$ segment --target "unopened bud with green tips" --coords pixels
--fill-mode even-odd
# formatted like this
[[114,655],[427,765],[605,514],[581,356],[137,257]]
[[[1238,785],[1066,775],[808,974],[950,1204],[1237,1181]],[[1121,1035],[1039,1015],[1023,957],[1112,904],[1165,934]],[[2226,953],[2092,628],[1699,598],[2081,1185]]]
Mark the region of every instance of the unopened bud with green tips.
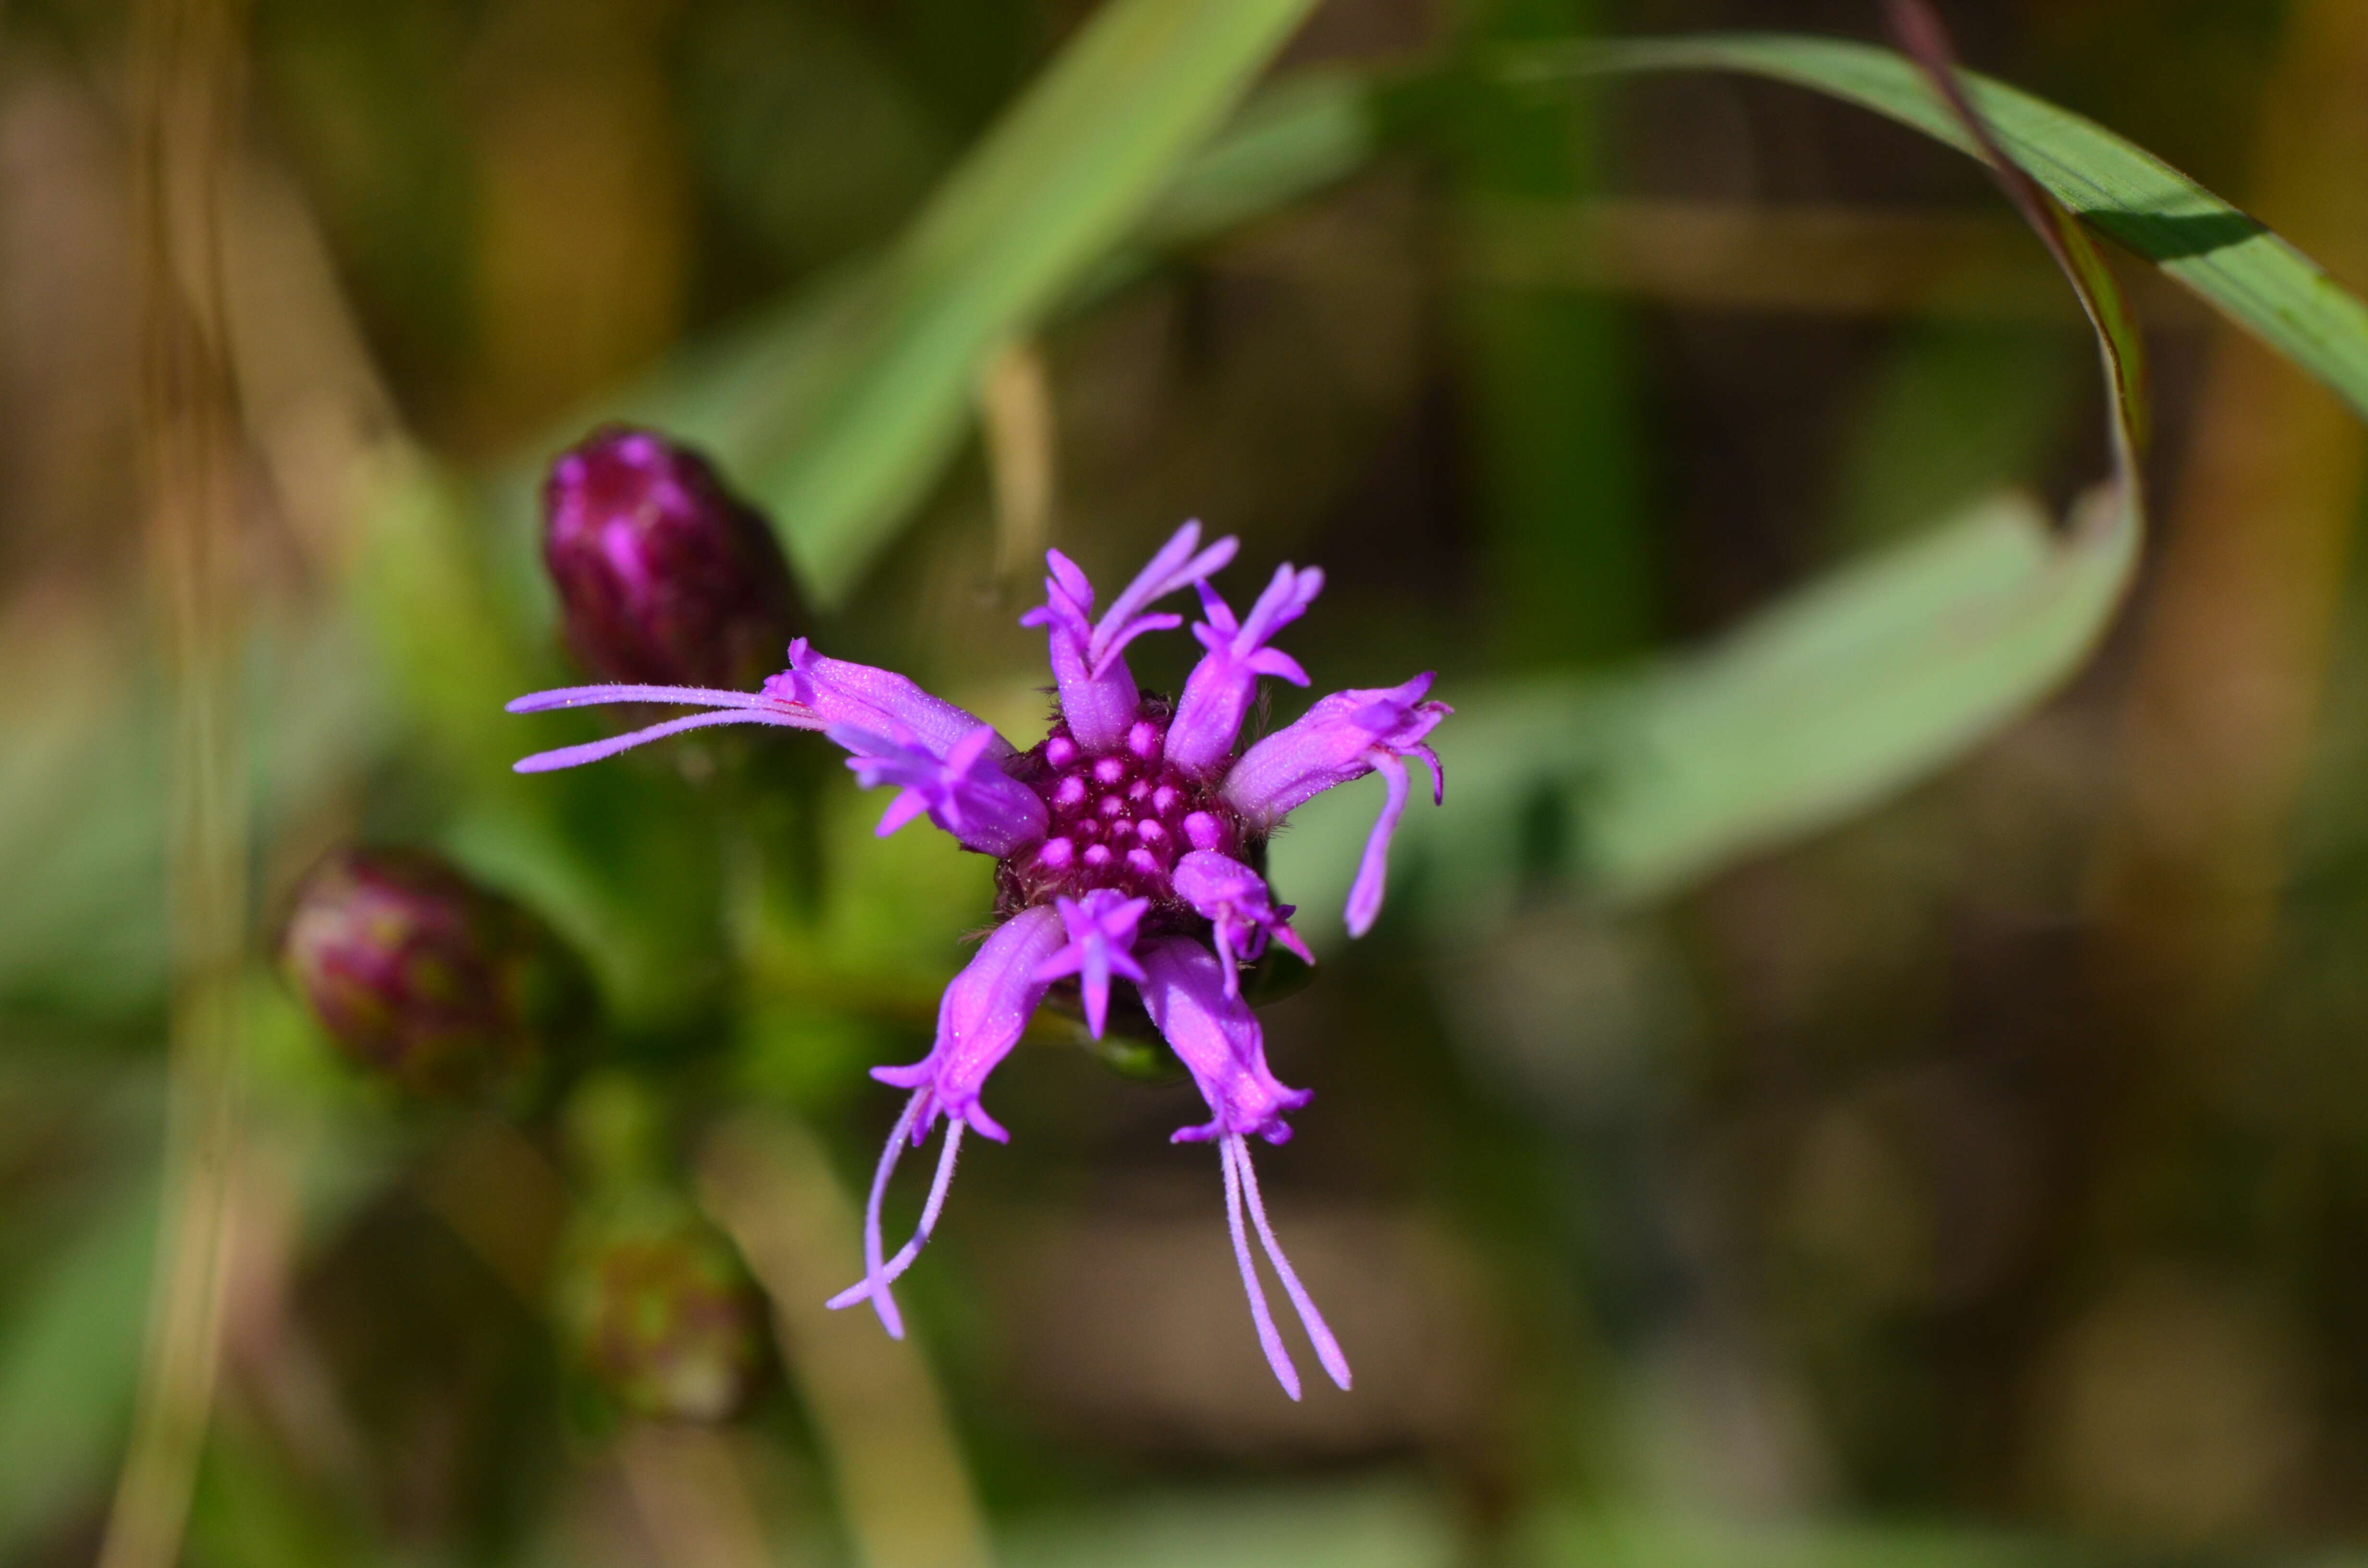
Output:
[[729,1241],[684,1206],[652,1200],[581,1222],[562,1256],[555,1303],[559,1329],[573,1367],[623,1414],[652,1420],[706,1423],[727,1421],[746,1404],[763,1363],[763,1305]]
[[516,903],[478,885],[433,855],[402,848],[349,848],[330,855],[313,869],[299,889],[280,945],[283,971],[338,1046],[354,1062],[422,1096],[451,1098],[498,1090],[522,1082],[550,1056],[557,1035],[581,1016],[586,994],[581,971],[550,930]]

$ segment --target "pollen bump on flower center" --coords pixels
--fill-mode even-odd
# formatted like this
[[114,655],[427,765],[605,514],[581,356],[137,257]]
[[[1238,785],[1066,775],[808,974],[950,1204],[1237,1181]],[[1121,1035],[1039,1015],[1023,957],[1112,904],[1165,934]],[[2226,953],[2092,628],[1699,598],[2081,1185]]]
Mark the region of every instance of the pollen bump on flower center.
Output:
[[1168,766],[1162,757],[1168,711],[1165,700],[1149,698],[1116,748],[1087,754],[1059,722],[1038,747],[1009,763],[1008,770],[1043,801],[1050,820],[1044,839],[998,863],[998,890],[1004,914],[1104,888],[1154,901],[1156,921],[1169,925],[1198,920],[1174,890],[1172,875],[1180,855],[1195,848],[1238,854],[1249,837],[1239,815],[1207,782]]

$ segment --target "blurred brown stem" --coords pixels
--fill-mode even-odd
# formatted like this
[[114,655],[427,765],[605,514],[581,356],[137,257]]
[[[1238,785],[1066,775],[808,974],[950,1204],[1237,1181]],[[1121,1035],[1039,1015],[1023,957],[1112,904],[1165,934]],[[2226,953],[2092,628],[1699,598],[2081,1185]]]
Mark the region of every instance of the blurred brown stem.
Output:
[[[2208,1037],[2253,984],[2268,948],[2284,863],[2283,833],[2307,761],[2368,456],[2368,433],[2335,396],[2231,327],[2215,340],[2149,612],[2141,632],[2123,753],[2123,810],[2098,866],[2104,985],[2114,1005],[2161,1042]],[[2306,0],[2292,8],[2282,62],[2267,91],[2254,198],[2264,216],[2346,279],[2368,278],[2368,186],[2358,174],[2368,154],[2368,10],[2354,0]]]
[[248,900],[245,744],[239,689],[243,549],[235,478],[239,417],[225,339],[220,211],[238,109],[240,17],[232,0],[142,0],[134,25],[135,166],[144,319],[142,427],[149,533],[170,700],[167,892],[174,948],[164,1208],[137,1411],[100,1557],[104,1568],[165,1568],[177,1558],[220,1369],[229,1234],[240,1170],[242,972]]
[[995,566],[998,579],[1032,571],[1051,538],[1057,475],[1056,426],[1048,366],[1040,345],[1022,339],[1008,345],[990,360],[981,376],[977,394],[996,503],[996,534]]
[[664,1568],[765,1568],[771,1560],[760,1521],[747,1488],[739,1460],[726,1433],[698,1426],[640,1424],[627,1430],[618,1442],[618,1460],[624,1483]]

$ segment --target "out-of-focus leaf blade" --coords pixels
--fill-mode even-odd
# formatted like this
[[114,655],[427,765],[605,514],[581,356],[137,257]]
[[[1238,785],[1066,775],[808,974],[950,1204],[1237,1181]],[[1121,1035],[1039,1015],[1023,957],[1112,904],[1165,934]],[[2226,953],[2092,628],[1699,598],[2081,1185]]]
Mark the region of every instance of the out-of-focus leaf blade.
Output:
[[[1542,875],[1571,876],[1594,895],[1614,903],[1661,894],[1746,852],[1824,826],[1930,773],[2061,684],[2095,646],[2132,578],[2145,528],[2136,457],[2146,422],[2142,346],[2117,287],[2083,231],[2017,172],[2012,149],[1983,149],[1988,129],[1903,63],[1954,144],[2004,156],[1999,182],[2055,255],[2094,327],[2108,388],[2114,477],[2078,504],[2066,528],[2052,531],[2033,502],[2008,493],[1930,534],[1798,593],[1702,653],[1627,675],[1478,694],[1434,738],[1457,792],[1452,811],[1410,814],[1404,853],[1437,880],[1432,907],[1468,913],[1479,895],[1505,898]],[[1329,801],[1273,853],[1285,896],[1325,904],[1346,888],[1362,812]],[[1678,68],[1661,53],[1578,53],[1599,70]]]
[[[85,1017],[136,1017],[160,1001],[166,971],[162,899],[165,828],[160,704],[154,676],[129,637],[118,637],[97,604],[82,612],[92,623],[57,629],[67,650],[87,660],[86,670],[38,671],[16,691],[6,717],[15,746],[0,768],[0,881],[13,895],[0,906],[0,997],[13,1004]],[[366,676],[349,633],[328,619],[259,628],[251,657],[255,747],[251,763],[256,818],[266,823],[302,814],[386,744],[389,727],[385,705]]]
[[156,1210],[154,1167],[138,1166],[123,1175],[117,1190],[0,1328],[0,1552],[23,1546],[27,1536],[105,1482],[130,1414],[137,1369]]
[[1894,542],[1937,514],[1952,514],[2027,473],[2040,471],[2085,390],[2078,339],[2049,325],[1921,322],[1896,332],[1884,363],[1858,399],[1858,416],[1850,421],[1838,478],[1834,539],[1860,550]]
[[1013,1568],[1075,1568],[1123,1562],[1131,1568],[1326,1568],[1351,1563],[1360,1568],[1444,1568],[1463,1555],[1450,1515],[1441,1499],[1411,1487],[1368,1484],[1250,1491],[1228,1490],[1135,1501],[1094,1512],[1034,1517],[1016,1523],[999,1555]]
[[1600,1568],[2083,1568],[2128,1562],[2131,1553],[2109,1543],[1959,1526],[1809,1522],[1745,1523],[1652,1515],[1596,1515],[1549,1509],[1521,1523],[1520,1531],[1533,1562],[1586,1562]]
[[[2103,496],[2064,540],[2027,497],[1995,496],[1956,520],[1797,594],[1705,650],[1624,676],[1551,680],[1453,695],[1458,713],[1433,736],[1451,780],[1447,810],[1409,812],[1397,854],[1441,909],[1468,916],[1483,901],[1509,899],[1538,874],[1567,875],[1605,901],[1633,902],[1668,892],[1739,855],[1832,824],[1941,767],[2052,688],[2089,653],[2127,584],[2139,540],[2135,516]],[[1325,909],[1344,896],[1379,794],[1343,791],[1302,809],[1270,851],[1280,890],[1295,902]]]
[[1099,11],[1030,91],[950,176],[885,256],[860,275],[787,312],[760,341],[723,361],[714,373],[737,390],[726,398],[696,382],[666,422],[679,435],[717,453],[734,478],[771,512],[807,586],[825,603],[850,587],[961,437],[978,367],[1002,342],[1029,329],[1126,236],[1310,7],[1311,0],[1117,0]]
[[1378,142],[1372,84],[1362,74],[1326,69],[1281,77],[1251,97],[1222,131],[1184,164],[1134,228],[1130,246],[1161,248],[1193,244],[1275,210],[1356,170],[1373,153]]
[[[1140,274],[1161,250],[1192,244],[1285,206],[1352,172],[1369,158],[1379,142],[1369,82],[1360,75],[1327,70],[1286,77],[1253,94],[1229,123],[1180,166],[1126,237],[1082,274],[1062,301],[1075,309]],[[649,380],[575,417],[546,445],[567,439],[604,417],[655,424],[712,451],[735,472],[768,442],[764,425],[801,399],[819,394],[808,383],[828,369],[832,343],[857,331],[871,260],[833,274],[720,339],[687,352]],[[529,469],[511,476],[502,498],[515,508],[529,506],[543,451],[529,453]],[[516,550],[499,564],[531,576],[534,564]]]
[[[2280,236],[2149,153],[2080,116],[2002,84],[1965,74],[1968,94],[2007,153],[2056,199],[2090,225],[2150,261],[2368,415],[2368,307]],[[1888,50],[1842,40],[1748,34],[1557,44],[1510,55],[1511,69],[1525,78],[1721,69],[1800,85],[1860,105],[1968,152],[1974,140],[1911,62]]]

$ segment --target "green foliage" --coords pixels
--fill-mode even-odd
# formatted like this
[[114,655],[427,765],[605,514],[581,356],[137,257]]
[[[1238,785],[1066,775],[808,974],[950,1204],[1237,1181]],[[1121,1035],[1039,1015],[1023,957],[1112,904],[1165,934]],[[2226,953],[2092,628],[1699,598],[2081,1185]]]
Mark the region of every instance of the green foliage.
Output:
[[[2135,332],[2084,233],[2042,211],[2100,335],[2117,472],[2057,524],[2021,491],[2066,407],[2059,338],[1912,335],[1849,442],[1835,532],[1872,550],[1705,644],[1572,674],[1578,661],[1634,651],[1661,623],[1621,305],[1447,285],[1483,571],[1504,617],[1440,680],[1448,806],[1407,813],[1394,909],[1493,940],[1544,884],[1622,907],[1671,897],[1739,858],[1844,822],[1961,757],[2078,672],[2127,594],[2146,540],[2135,460],[2146,424]],[[953,132],[1005,85],[932,118],[871,18],[734,4],[689,51],[688,127],[709,193],[774,262],[805,272],[793,293],[596,410],[655,423],[711,449],[775,519],[817,602],[841,605],[916,516],[962,443],[978,371],[999,348],[1143,283],[1165,257],[1224,235],[1370,165],[1383,147],[1383,73],[1326,68],[1251,90],[1310,0],[1109,0],[963,154]],[[633,1135],[667,1147],[721,1103],[770,1097],[871,1139],[879,1103],[860,1070],[926,1040],[939,989],[994,900],[986,865],[915,830],[887,840],[833,757],[780,771],[740,733],[530,780],[507,771],[518,752],[598,734],[605,715],[506,716],[505,699],[563,679],[531,547],[529,451],[482,487],[393,439],[339,598],[258,635],[257,816],[435,842],[550,918],[598,973],[609,1032],[586,1045],[662,1106]],[[31,685],[0,767],[0,1000],[97,1024],[153,1023],[165,990],[157,682],[120,672]],[[104,1196],[0,1314],[0,1551],[101,1494],[130,1404],[156,1203],[148,1163],[113,1150]],[[2368,410],[2368,312],[2276,236],[2120,138],[2023,93],[1976,79],[1972,94],[2007,149],[2058,200]],[[1015,1535],[1009,1562],[1433,1562],[1472,1555],[1451,1511],[1409,1490],[1127,1506]],[[1565,1517],[1522,1494],[1539,1561],[1979,1563],[2097,1559],[1959,1529],[1713,1528],[1658,1516]],[[258,1001],[257,1103],[326,1145],[304,1174],[330,1226],[408,1180],[410,1210],[472,1201],[404,1168],[418,1130],[323,1066],[316,1032],[277,994]],[[1521,47],[1513,76],[1748,71],[1859,103],[1968,151],[1978,140],[1910,62],[1882,50],[1803,39],[1742,37]],[[234,1414],[215,1433],[191,1526],[194,1562],[359,1561],[373,1551],[351,1507]],[[1465,51],[1438,91],[1439,159],[1457,202],[1508,194],[1568,202],[1591,186],[1590,108],[1519,101]],[[430,114],[404,176],[375,191],[333,156],[355,229],[390,238],[388,296],[429,321],[458,312],[457,178],[418,182],[462,155]],[[1271,854],[1307,936],[1328,941],[1382,786],[1373,780],[1305,809]],[[1421,1181],[1482,1113],[1433,1094],[1420,1050],[1381,1030],[1355,1092],[1438,1133],[1389,1173]],[[535,1225],[597,1251],[601,1161],[558,1180],[534,1127],[495,1140],[575,1217],[533,1214],[534,1192],[485,1194],[533,1267]],[[341,82],[384,28],[347,29],[323,13],[320,40],[291,44],[299,132],[336,123]],[[1487,1443],[1417,1426],[1375,1446],[1432,1444],[1493,1511],[1514,1492]],[[837,1457],[757,1489],[804,1530],[830,1510]],[[746,1450],[788,1469],[838,1440],[766,1411]],[[958,1335],[945,1359],[967,1423],[1007,1369]],[[1156,1045],[1116,1032],[1095,1050],[1122,1078],[1172,1081],[1177,1064]],[[1591,7],[1513,6],[1485,45],[1570,26]],[[1471,1268],[1543,1318],[1571,1315],[1563,1283],[1511,1285]],[[1340,1409],[1310,1403],[1311,1426],[1264,1429],[1247,1453],[1286,1452]],[[1263,1005],[1312,979],[1279,958],[1251,985]],[[1336,993],[1300,1008],[1306,1039],[1360,1004]],[[413,267],[395,241],[423,201],[434,222]],[[1030,1063],[1009,1092],[1083,1095]],[[1408,643],[1387,585],[1371,624]],[[1372,592],[1338,556],[1333,602]],[[814,1160],[817,1211],[846,1204]],[[1248,530],[1246,558],[1296,545]],[[1028,1167],[982,1149],[981,1172]],[[689,1222],[673,1187],[661,1220]]]
[[[1702,652],[1619,676],[1529,683],[1469,699],[1436,744],[1458,786],[1453,812],[1417,813],[1400,842],[1440,882],[1431,907],[1468,913],[1474,900],[1505,903],[1541,876],[1571,877],[1590,893],[1616,903],[1662,895],[1742,855],[1840,820],[1940,767],[2054,689],[2088,657],[2122,599],[2135,568],[2145,521],[2135,460],[2146,423],[2140,341],[2117,287],[2085,237],[2055,211],[2035,210],[2095,326],[2107,377],[2116,473],[2055,531],[2033,504],[2012,491],[1984,500],[1943,526],[1796,594]],[[1355,853],[1354,806],[1320,801],[1275,851],[1284,883],[1322,903],[1345,888]],[[1757,59],[1745,42],[1734,49],[1641,44],[1552,56],[1589,71],[1648,70]],[[1972,142],[1926,79],[1892,56],[1880,78],[1899,117],[1960,146]],[[1819,46],[1802,45],[1809,62],[1827,60]]]
[[[1458,305],[1461,347],[1475,409],[1474,452],[1499,650],[1515,668],[1566,667],[1649,647],[1659,629],[1659,572],[1640,503],[1639,446],[1626,364],[1626,310],[1616,301],[1485,285],[1465,287]],[[1466,74],[1455,161],[1459,199],[1475,209],[1508,200],[1566,202],[1596,187],[1594,106],[1568,99],[1536,101],[1482,70]],[[1585,34],[1598,7],[1585,0],[1520,0],[1498,7],[1474,50],[1485,60],[1503,40]]]
[[[2021,712],[2080,664],[2119,602],[2136,556],[2135,515],[2099,505],[2065,538],[2027,498],[1997,496],[1916,539],[1806,589],[1703,650],[1622,674],[1589,678],[1543,678],[1459,696],[1456,721],[1435,737],[1451,780],[1448,810],[1410,813],[1398,841],[1428,907],[1452,920],[1517,898],[1540,876],[1570,876],[1588,892],[1616,903],[1666,896],[1737,857],[1840,821],[1941,766]],[[1272,851],[1279,883],[1319,909],[1345,893],[1372,802],[1348,791],[1305,807]]]
[[1849,435],[1837,478],[1834,530],[1837,549],[1868,549],[1896,541],[1933,517],[1945,517],[2043,469],[2083,390],[2080,347],[2074,335],[2050,326],[1974,326],[1958,323],[1923,323],[1906,325],[1861,401]]
[[113,1174],[116,1185],[0,1324],[0,1551],[9,1551],[54,1521],[58,1504],[102,1485],[129,1425],[155,1229],[156,1166],[133,1160]]
[[1181,0],[1119,0],[1100,11],[1024,98],[949,176],[884,257],[766,336],[777,345],[758,374],[733,380],[736,395],[715,399],[696,389],[664,422],[677,434],[711,449],[774,517],[803,582],[820,602],[842,599],[921,494],[962,431],[976,374],[996,347],[1028,330],[1148,210],[1186,158],[1247,91],[1257,71],[1308,8],[1308,0],[1259,0],[1222,7]]
[[[1969,72],[1969,94],[2009,154],[2072,213],[2168,274],[2368,415],[2368,307],[2280,236],[2143,150],[2078,115]],[[1891,51],[1838,40],[1771,35],[1708,35],[1701,38],[1589,42],[1539,50],[1510,59],[1509,68],[1521,78],[1708,70],[1740,72],[1793,83],[1882,113],[1964,152],[1975,151],[1969,132],[1939,101],[1915,66]]]

